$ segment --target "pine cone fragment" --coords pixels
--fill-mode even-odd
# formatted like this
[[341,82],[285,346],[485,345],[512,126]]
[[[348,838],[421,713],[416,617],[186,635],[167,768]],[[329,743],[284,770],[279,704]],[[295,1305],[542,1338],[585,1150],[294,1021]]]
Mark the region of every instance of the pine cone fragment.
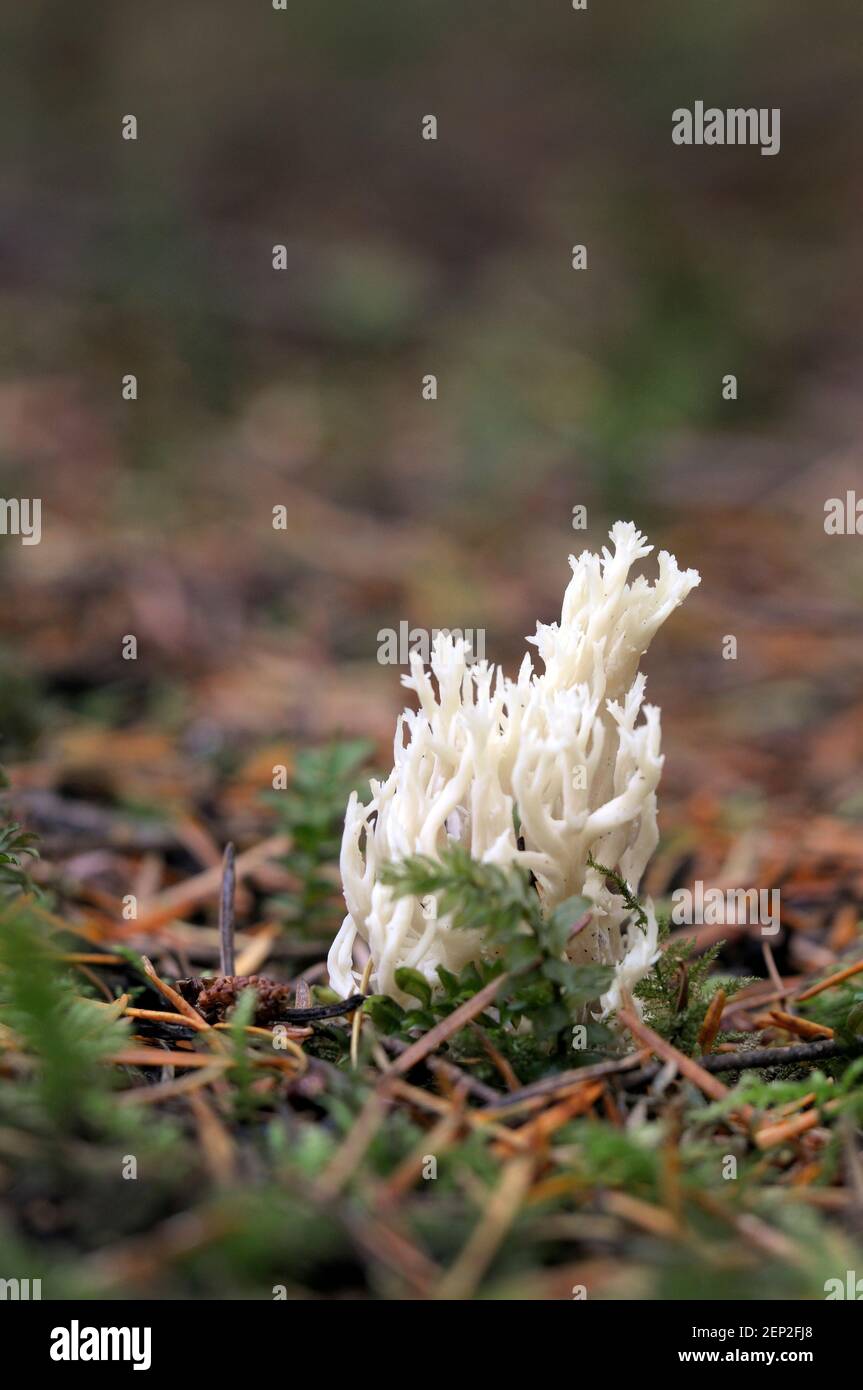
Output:
[[248,976],[220,976],[207,980],[196,977],[176,981],[175,987],[184,999],[195,1007],[208,1023],[213,1024],[225,1021],[245,989],[254,988],[257,996],[254,1024],[259,1027],[269,1027],[279,1022],[303,1024],[349,1014],[363,1003],[365,997],[358,994],[336,1004],[297,1008],[292,1005],[293,986],[272,980],[264,976],[252,975]]

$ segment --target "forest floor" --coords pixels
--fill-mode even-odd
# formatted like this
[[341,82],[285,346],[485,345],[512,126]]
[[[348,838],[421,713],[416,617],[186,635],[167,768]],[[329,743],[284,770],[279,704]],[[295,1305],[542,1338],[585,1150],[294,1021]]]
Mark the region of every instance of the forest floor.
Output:
[[[863,752],[860,621],[842,540],[829,570],[788,555],[787,524],[728,513],[713,526],[665,519],[661,542],[703,571],[702,589],[670,622],[648,663],[652,697],[662,705],[667,764],[661,800],[662,841],[642,887],[667,912],[675,889],[695,884],[779,890],[780,930],[768,936],[742,920],[673,929],[631,1032],[595,1031],[585,1052],[571,1049],[571,1018],[546,1019],[531,1046],[501,1022],[544,1002],[497,967],[453,980],[406,1012],[375,999],[340,1014],[326,986],[324,958],[341,916],[337,848],[347,792],[388,764],[394,714],[403,702],[395,668],[376,665],[373,636],[388,612],[415,612],[444,574],[453,592],[473,585],[505,663],[562,586],[567,542],[540,520],[518,546],[517,530],[443,538],[418,523],[353,515],[295,485],[290,502],[309,525],[223,554],[205,527],[157,554],[144,541],[71,529],[38,572],[10,569],[3,712],[10,780],[7,816],[39,836],[40,859],[8,866],[0,950],[0,1182],[2,1267],[42,1278],[45,1297],[814,1298],[859,1265],[863,1215],[863,937],[863,830],[858,770]],[[233,981],[202,998],[201,981],[221,975],[219,913],[235,921],[235,976],[259,979],[254,997]],[[227,843],[236,845],[235,894],[224,880]],[[122,661],[121,637],[136,633],[138,660]],[[721,659],[726,635],[737,636],[737,661]],[[502,556],[516,557],[523,582],[505,574]]]

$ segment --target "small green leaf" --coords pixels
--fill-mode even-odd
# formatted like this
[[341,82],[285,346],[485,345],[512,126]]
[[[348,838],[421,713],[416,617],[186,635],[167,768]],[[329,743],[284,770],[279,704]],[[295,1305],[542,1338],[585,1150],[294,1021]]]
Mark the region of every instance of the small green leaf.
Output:
[[596,999],[608,989],[614,977],[614,967],[595,964],[574,965],[564,961],[551,960],[544,963],[542,969],[545,976],[561,986],[569,1002],[573,1004],[584,1004]]
[[447,997],[451,998],[458,992],[459,986],[459,981],[455,975],[442,966],[438,966],[437,971],[439,979]]
[[362,1008],[364,1013],[370,1016],[375,1027],[382,1033],[388,1035],[402,1029],[404,1021],[404,1011],[395,1001],[384,994],[367,997]]
[[563,950],[574,927],[592,906],[591,902],[583,896],[575,895],[561,902],[549,916],[546,926],[549,938],[549,949],[556,951]]
[[395,972],[395,979],[398,986],[403,992],[417,998],[425,1008],[429,1007],[432,995],[431,987],[427,979],[417,971],[409,967],[400,967]]

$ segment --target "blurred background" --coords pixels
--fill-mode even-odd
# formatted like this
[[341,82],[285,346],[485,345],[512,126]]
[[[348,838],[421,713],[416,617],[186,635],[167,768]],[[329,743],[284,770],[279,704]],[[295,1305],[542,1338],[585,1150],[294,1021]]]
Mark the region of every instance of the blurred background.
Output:
[[[3,17],[0,309],[2,496],[42,497],[42,544],[0,546],[0,759],[11,765],[23,815],[50,832],[52,799],[206,815],[215,803],[241,838],[276,761],[334,735],[371,737],[383,766],[402,696],[395,668],[377,664],[378,629],[399,625],[485,628],[487,655],[513,666],[537,620],[557,615],[570,551],[601,546],[611,520],[630,518],[702,574],[702,586],[669,625],[648,660],[650,697],[663,705],[667,761],[663,827],[727,833],[766,825],[795,845],[817,825],[857,846],[863,730],[861,538],[824,535],[824,501],[861,483],[861,23],[855,0],[599,3],[426,0],[320,0],[274,12],[268,0],[92,0],[84,7],[34,0]],[[671,111],[694,103],[781,108],[781,153],[672,145]],[[570,268],[574,243],[587,245],[588,270]],[[138,141],[121,139],[123,115],[137,116]],[[122,660],[123,635],[137,635],[138,660]],[[438,117],[438,140],[420,138],[424,115]],[[588,507],[588,530],[572,531],[573,506]],[[138,400],[121,399],[125,374],[138,376]],[[737,375],[738,400],[722,400],[724,374]],[[272,269],[273,245],[287,247],[287,269]],[[426,373],[439,381],[436,401],[421,397]],[[727,634],[738,639],[737,661],[721,658]],[[287,529],[272,528],[273,507],[287,507]]]

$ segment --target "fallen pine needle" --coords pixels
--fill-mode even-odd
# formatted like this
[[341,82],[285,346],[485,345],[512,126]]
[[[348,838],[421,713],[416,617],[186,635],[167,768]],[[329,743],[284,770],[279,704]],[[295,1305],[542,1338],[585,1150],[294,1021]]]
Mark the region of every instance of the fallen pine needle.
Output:
[[804,1113],[783,1120],[777,1124],[769,1124],[756,1131],[754,1138],[757,1145],[763,1150],[774,1147],[793,1139],[817,1125],[819,1121],[819,1115],[817,1110],[809,1110]]
[[493,1192],[479,1221],[455,1262],[444,1275],[431,1296],[438,1300],[468,1300],[482,1278],[517,1214],[531,1185],[535,1160],[529,1156],[519,1156],[508,1161],[499,1184]]
[[182,1014],[193,1027],[200,1031],[211,1031],[210,1026],[196,1009],[190,1004],[175,990],[159,977],[152,963],[145,955],[141,957],[147,977],[159,992],[173,1004],[177,1013]]
[[719,988],[713,996],[707,1010],[698,1035],[698,1045],[700,1053],[705,1054],[710,1052],[719,1030],[720,1024],[726,1001],[726,995],[724,990]]
[[798,1017],[778,1009],[771,1009],[769,1017],[775,1025],[808,1041],[820,1039],[832,1039],[834,1035],[834,1029]]
[[740,1213],[728,1209],[725,1203],[703,1190],[695,1190],[692,1195],[695,1201],[703,1208],[733,1228],[746,1242],[772,1258],[797,1267],[804,1265],[806,1261],[805,1253],[794,1241],[759,1217],[748,1212]]
[[530,1084],[510,1095],[502,1097],[495,1096],[479,1113],[491,1115],[500,1113],[510,1115],[516,1114],[523,1109],[534,1109],[546,1099],[565,1093],[587,1081],[630,1072],[643,1065],[650,1058],[651,1050],[644,1047],[620,1059],[590,1065],[580,1068],[572,1069]]
[[129,995],[124,993],[109,1002],[81,997],[82,1001],[99,1010],[105,1015],[112,1019],[119,1019],[127,1010]]
[[378,1215],[372,1220],[350,1210],[345,1217],[345,1221],[355,1241],[376,1261],[386,1266],[397,1274],[401,1288],[409,1288],[417,1297],[426,1298],[430,1287],[439,1275],[439,1267],[401,1231],[393,1229]]
[[220,1077],[224,1072],[229,1063],[228,1059],[211,1060],[210,1067],[188,1073],[182,1077],[145,1086],[138,1086],[117,1095],[114,1100],[121,1105],[136,1104],[154,1104],[204,1088]]
[[123,957],[114,954],[75,952],[57,953],[57,959],[65,963],[99,965],[122,967],[125,963]]
[[436,1162],[450,1146],[461,1130],[463,1121],[461,1104],[455,1103],[422,1138],[411,1153],[403,1160],[379,1190],[377,1202],[380,1207],[386,1207],[395,1203],[412,1188],[423,1174],[424,1167],[429,1156],[433,1156]]
[[388,1099],[377,1089],[370,1093],[341,1147],[335,1153],[318,1180],[317,1189],[319,1195],[324,1201],[336,1196],[358,1167],[368,1148],[375,1138],[389,1108]]
[[238,976],[256,975],[269,956],[274,943],[280,934],[280,928],[274,924],[267,924],[257,930],[240,953],[236,961],[235,972]]
[[717,1101],[723,1100],[729,1093],[729,1088],[690,1058],[678,1050],[656,1033],[638,1017],[633,1009],[626,1007],[618,1011],[618,1019],[631,1032],[633,1036],[646,1045],[654,1055],[665,1061],[673,1061],[677,1066],[679,1071],[697,1086],[704,1094]]
[[603,1092],[605,1083],[600,1080],[584,1083],[570,1095],[556,1104],[548,1107],[523,1125],[520,1129],[507,1133],[498,1143],[512,1147],[512,1142],[515,1138],[537,1150],[544,1148],[555,1132],[570,1120],[590,1110]]
[[667,1239],[675,1239],[681,1236],[680,1225],[671,1212],[621,1191],[610,1191],[606,1194],[604,1204],[607,1210],[652,1235]]
[[[154,1066],[207,1067],[215,1065],[213,1057],[204,1053],[188,1052],[150,1047],[122,1049],[107,1056],[104,1060],[113,1064],[133,1066]],[[233,1065],[232,1059],[224,1058],[223,1066]]]
[[814,1160],[795,1170],[791,1173],[788,1185],[794,1188],[804,1188],[815,1182],[823,1171],[823,1165],[819,1162]]
[[113,1294],[126,1281],[144,1286],[164,1278],[164,1273],[167,1268],[242,1228],[242,1217],[237,1210],[212,1207],[205,1211],[185,1211],[169,1217],[159,1226],[143,1235],[130,1237],[118,1245],[86,1256],[80,1266],[87,1281]]
[[236,1149],[230,1134],[212,1106],[198,1088],[188,1093],[188,1101],[194,1116],[204,1162],[211,1177],[217,1185],[227,1186],[236,1178]]
[[126,1007],[124,1016],[132,1018],[167,1023],[188,1028],[193,1026],[187,1016],[176,1012],[142,1009],[135,1007]]
[[[448,1100],[431,1091],[416,1087],[397,1078],[387,1080],[386,1094],[404,1099],[419,1109],[442,1116],[452,1113],[454,1101]],[[521,1151],[528,1151],[529,1146],[518,1130],[511,1129],[495,1120],[488,1111],[468,1108],[462,1112],[463,1123],[479,1131],[501,1138],[509,1147]]]
[[401,1074],[408,1071],[456,1033],[484,1010],[495,998],[501,985],[507,980],[508,974],[504,973],[491,980],[476,993],[399,1055],[391,1065],[389,1073]]
[[823,991],[843,982],[847,979],[863,971],[863,959],[824,980],[795,996],[798,1003],[812,998],[819,994]]
[[493,1044],[484,1031],[472,1020],[468,1027],[477,1037],[486,1054],[495,1066],[510,1092],[515,1092],[521,1089],[521,1083],[508,1060]]
[[[213,1066],[216,1060],[212,1054],[201,1052],[174,1050],[143,1046],[118,1050],[102,1059],[109,1063],[132,1066],[155,1066],[204,1067]],[[308,1058],[298,1049],[299,1056],[302,1060],[301,1072],[297,1071],[292,1063],[282,1056],[263,1057],[259,1054],[250,1054],[249,1060],[252,1065],[259,1067],[274,1067],[280,1070],[289,1070],[292,1076],[301,1074],[308,1064]],[[235,1059],[221,1055],[218,1059],[223,1069],[236,1066]]]
[[817,1093],[813,1091],[796,1100],[790,1101],[778,1107],[775,1113],[786,1116],[805,1109],[817,1099]]
[[[274,1053],[287,1052],[301,1064],[300,1075],[308,1069],[308,1058],[306,1054],[290,1034],[286,1031],[279,1039],[280,1044],[278,1048],[273,1047]],[[274,1035],[270,1030],[259,1028],[253,1025],[247,1025],[243,1030],[246,1035],[266,1038],[272,1046]],[[262,1065],[278,1063],[280,1059],[276,1055],[272,1058],[264,1057],[259,1053],[252,1053],[249,1058],[255,1063]],[[214,1024],[214,1030],[231,1032],[234,1026],[229,1023]],[[300,1030],[304,1036],[314,1030]]]

